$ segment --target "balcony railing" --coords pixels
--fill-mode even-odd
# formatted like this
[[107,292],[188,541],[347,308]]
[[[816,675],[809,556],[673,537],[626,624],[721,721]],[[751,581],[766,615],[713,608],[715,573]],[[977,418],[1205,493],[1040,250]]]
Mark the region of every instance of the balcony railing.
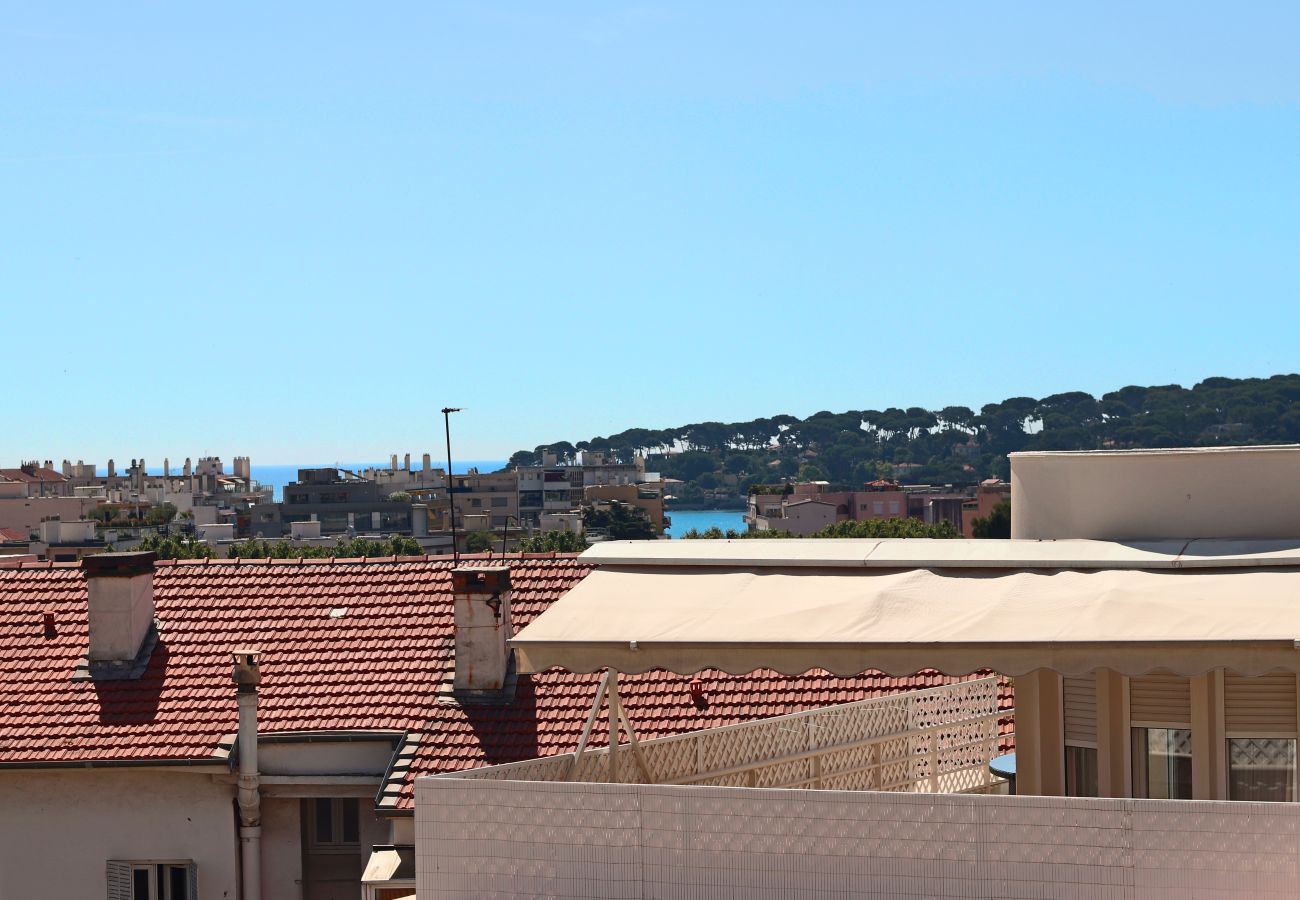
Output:
[[1009,721],[1013,711],[999,708],[997,678],[991,677],[673,736],[618,745],[612,754],[610,747],[459,772],[438,777],[522,781],[562,781],[949,793],[989,791],[1002,783],[990,773],[988,764],[1011,734],[999,734],[1000,722]]

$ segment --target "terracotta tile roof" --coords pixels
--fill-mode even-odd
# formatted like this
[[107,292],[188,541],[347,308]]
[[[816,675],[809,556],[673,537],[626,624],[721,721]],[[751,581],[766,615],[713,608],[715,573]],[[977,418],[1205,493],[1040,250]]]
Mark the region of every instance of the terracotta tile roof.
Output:
[[35,467],[29,472],[19,468],[0,468],[0,475],[7,480],[27,483],[46,482],[63,482],[68,481],[67,477],[52,469],[41,467]]
[[30,540],[28,533],[21,530],[5,527],[0,527],[0,542],[17,542],[26,543]]
[[[154,578],[155,603],[162,636],[140,681],[74,682],[70,678],[88,643],[85,580],[79,565],[0,563],[0,645],[5,648],[10,675],[0,682],[0,764],[73,764],[96,761],[212,759],[238,722],[228,651],[240,646],[263,650],[258,729],[264,733],[309,730],[392,730],[408,733],[414,761],[395,792],[395,809],[411,808],[411,777],[573,750],[600,678],[559,672],[519,678],[514,702],[504,706],[465,706],[439,699],[439,689],[454,667],[450,559],[415,558],[395,560],[269,560],[160,562]],[[953,679],[932,672],[901,679],[870,672],[852,679],[815,673],[793,678],[760,671],[746,676],[704,673],[706,703],[697,708],[689,693],[689,678],[655,672],[621,678],[621,693],[639,735],[649,738],[944,683]],[[521,628],[579,581],[592,569],[569,555],[511,556],[513,621]],[[461,565],[489,565],[484,558],[462,557]],[[52,611],[55,626],[47,631],[42,615]],[[1010,687],[1005,687],[1004,707],[1011,707]]]

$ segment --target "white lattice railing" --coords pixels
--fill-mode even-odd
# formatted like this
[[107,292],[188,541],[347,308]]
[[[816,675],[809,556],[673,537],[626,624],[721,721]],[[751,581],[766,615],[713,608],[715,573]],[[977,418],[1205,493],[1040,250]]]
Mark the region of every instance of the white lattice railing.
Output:
[[999,722],[1009,720],[1013,711],[999,709],[997,678],[990,677],[641,742],[589,750],[581,755],[568,754],[452,773],[438,777],[475,779],[672,784],[954,793],[987,790],[1001,782],[989,772],[988,763],[999,751]]

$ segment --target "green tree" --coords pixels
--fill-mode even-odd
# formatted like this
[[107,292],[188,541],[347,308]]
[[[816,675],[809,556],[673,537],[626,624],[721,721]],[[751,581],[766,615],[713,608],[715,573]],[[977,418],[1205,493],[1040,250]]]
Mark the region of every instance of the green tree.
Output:
[[520,551],[527,553],[558,552],[570,553],[585,550],[589,545],[583,534],[566,531],[549,531],[523,539],[520,543]]
[[416,539],[410,537],[396,536],[387,540],[355,539],[339,539],[333,546],[295,546],[284,538],[274,542],[250,538],[232,544],[228,550],[228,557],[249,559],[268,558],[377,558],[389,556],[421,556],[425,551]]
[[641,510],[629,505],[614,501],[605,509],[590,508],[584,512],[583,520],[585,529],[597,528],[606,530],[611,538],[621,540],[635,540],[652,539],[657,536],[653,525]]
[[148,535],[142,539],[135,549],[141,551],[151,551],[157,554],[159,559],[181,559],[212,558],[214,554],[213,548],[205,542],[178,536]]
[[164,502],[151,507],[146,514],[145,521],[151,525],[161,525],[169,523],[177,516],[177,509],[175,505],[169,502]]
[[467,534],[465,538],[465,545],[467,552],[475,553],[491,551],[493,548],[494,536],[491,532],[481,531],[475,531]]
[[975,539],[1009,539],[1011,535],[1011,506],[1009,501],[1002,501],[993,508],[988,517],[978,517],[972,520],[972,534]]

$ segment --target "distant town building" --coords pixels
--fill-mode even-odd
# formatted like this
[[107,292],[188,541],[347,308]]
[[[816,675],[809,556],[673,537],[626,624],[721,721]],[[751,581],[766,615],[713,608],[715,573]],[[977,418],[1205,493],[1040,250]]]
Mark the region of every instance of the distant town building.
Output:
[[389,500],[389,493],[376,484],[345,470],[332,467],[299,469],[298,480],[285,486],[283,503],[260,503],[249,511],[248,533],[263,538],[279,538],[288,533],[292,524],[298,522],[318,522],[322,535],[341,535],[363,533],[386,533],[409,534],[411,530],[411,500]]

